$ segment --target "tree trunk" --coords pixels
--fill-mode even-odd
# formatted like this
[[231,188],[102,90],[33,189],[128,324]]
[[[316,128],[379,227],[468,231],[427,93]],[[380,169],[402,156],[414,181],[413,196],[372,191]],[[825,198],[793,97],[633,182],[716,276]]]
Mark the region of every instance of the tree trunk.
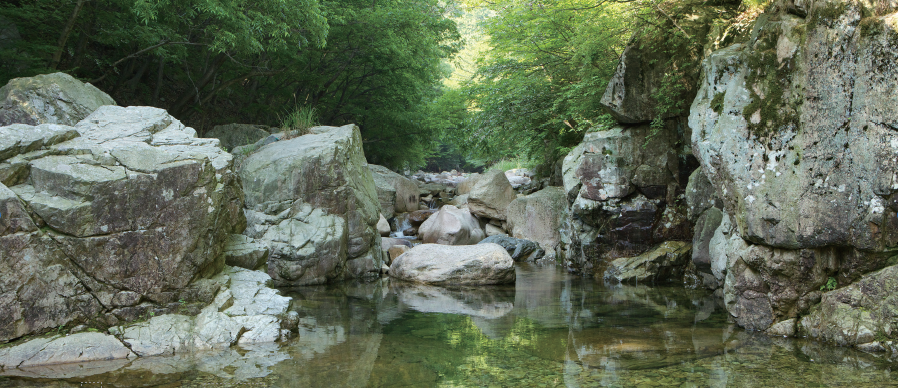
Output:
[[159,62],[156,83],[151,103],[152,106],[157,106],[160,92],[164,74],[164,69],[165,63],[164,58],[160,56],[159,58]]
[[50,69],[56,69],[60,61],[68,38],[73,28],[79,14],[86,0],[78,0],[71,16],[68,22],[64,28],[57,43],[57,48],[53,55],[50,65]]

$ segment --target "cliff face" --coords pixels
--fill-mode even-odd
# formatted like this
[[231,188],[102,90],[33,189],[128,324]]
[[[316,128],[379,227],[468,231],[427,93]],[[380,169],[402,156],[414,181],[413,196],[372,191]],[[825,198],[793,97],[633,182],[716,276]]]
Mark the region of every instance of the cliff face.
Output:
[[[833,0],[825,1],[774,2],[762,12],[746,11],[730,19],[713,21],[706,33],[697,84],[685,91],[696,90],[690,109],[679,117],[688,117],[688,128],[668,134],[687,144],[680,152],[693,155],[701,166],[685,190],[689,221],[695,222],[693,257],[696,279],[707,287],[721,289],[728,311],[742,327],[790,335],[799,331],[830,340],[841,325],[875,335],[838,336],[840,343],[857,344],[898,336],[893,319],[879,315],[840,320],[819,312],[821,298],[829,303],[827,312],[839,308],[827,291],[858,282],[882,284],[891,271],[867,275],[892,263],[890,257],[898,254],[898,12],[898,1],[869,2]],[[632,101],[651,101],[650,91],[661,88],[641,82],[612,83],[605,95],[629,95]],[[614,79],[627,81],[639,78],[630,71],[652,72],[635,64],[629,48]],[[610,103],[606,105],[622,123],[631,123],[637,109]],[[656,83],[650,73],[641,79]],[[658,54],[642,53],[646,59]]]

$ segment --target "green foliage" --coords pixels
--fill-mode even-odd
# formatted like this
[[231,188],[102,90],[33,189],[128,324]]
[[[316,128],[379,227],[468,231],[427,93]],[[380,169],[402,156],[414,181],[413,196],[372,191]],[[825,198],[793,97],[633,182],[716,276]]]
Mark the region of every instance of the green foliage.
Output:
[[74,1],[33,0],[0,4],[0,15],[14,21],[24,37],[11,48],[3,48],[4,61],[0,61],[0,81],[54,71],[50,61],[67,21],[74,20],[74,27],[65,42],[57,69],[89,81],[112,96],[120,105],[148,105],[162,107],[201,133],[217,124],[240,122],[272,125],[281,124],[284,107],[315,107],[318,120],[322,125],[358,124],[362,130],[366,154],[373,162],[396,167],[422,164],[443,132],[444,121],[432,118],[431,105],[441,97],[441,80],[447,72],[443,62],[459,49],[459,36],[454,22],[446,18],[446,4],[438,0],[389,0],[383,1],[337,0],[89,0],[77,14]]
[[[481,24],[489,48],[477,63],[477,70],[468,80],[460,83],[467,114],[461,121],[456,121],[456,139],[472,157],[490,161],[521,157],[546,167],[580,141],[585,131],[606,120],[599,102],[631,31],[621,21],[630,15],[629,7],[613,2],[603,3],[581,0],[561,0],[533,3],[504,0],[496,2],[468,2],[488,9],[491,16],[481,18]],[[479,17],[484,13],[469,12]]]
[[535,166],[533,161],[527,159],[519,158],[510,158],[508,159],[503,159],[496,162],[487,168],[489,170],[493,170],[506,171],[514,169],[526,168],[527,169],[533,169]]
[[823,291],[830,291],[836,289],[838,285],[836,279],[833,277],[829,277],[824,285],[821,285],[820,290]]

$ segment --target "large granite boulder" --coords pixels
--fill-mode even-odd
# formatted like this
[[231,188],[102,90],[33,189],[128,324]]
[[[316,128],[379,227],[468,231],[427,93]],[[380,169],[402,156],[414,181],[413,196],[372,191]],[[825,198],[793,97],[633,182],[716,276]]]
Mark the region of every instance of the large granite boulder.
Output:
[[568,216],[568,206],[563,188],[558,187],[549,187],[535,193],[518,198],[511,202],[506,209],[507,223],[507,228],[510,235],[516,238],[534,241],[546,252],[546,256],[552,259],[563,257],[562,251],[564,246],[562,232],[566,227],[566,223]]
[[514,283],[515,279],[514,261],[502,246],[495,244],[482,244],[463,246],[453,246],[434,244],[422,244],[417,246],[395,259],[391,265],[389,273],[391,277],[412,282],[440,285],[470,285]]
[[199,291],[196,281],[217,274],[224,265],[223,248],[230,234],[241,232],[245,226],[239,178],[231,171],[232,157],[221,150],[216,139],[198,139],[193,129],[185,126],[159,108],[103,106],[74,127],[16,125],[0,128],[0,171],[16,171],[5,175],[12,187],[0,187],[0,259],[0,342],[62,326],[97,320],[100,325],[139,302],[155,304],[158,308],[182,300],[189,303],[208,302],[213,294]]
[[116,105],[115,101],[108,95],[90,84],[81,82],[65,73],[55,73],[24,78],[17,78],[10,80],[8,84],[0,88],[0,126],[6,126],[17,123],[30,125],[51,124],[74,125],[104,105]]
[[[713,53],[704,62],[704,76],[689,119],[693,132],[693,150],[745,239],[756,243],[791,249],[845,246],[878,252],[898,244],[896,211],[889,206],[898,186],[894,171],[898,163],[898,108],[896,69],[881,64],[894,62],[898,49],[891,43],[898,34],[890,24],[896,15],[880,16],[860,3],[845,1],[837,5],[821,2],[812,5],[806,19],[783,12],[759,17],[752,40]],[[857,28],[858,34],[844,33]],[[862,20],[868,13],[876,16]]]
[[451,205],[445,205],[435,214],[426,219],[418,229],[418,234],[424,243],[432,244],[455,245],[469,245],[476,244],[486,237],[485,233],[476,218],[470,213],[468,209],[459,209]]
[[0,349],[0,371],[6,372],[14,369],[73,363],[83,363],[95,361],[104,361],[137,357],[134,353],[120,341],[111,335],[94,332],[85,332],[65,336],[57,335],[51,337],[36,339],[16,346]]
[[587,133],[583,141],[565,157],[563,164],[564,186],[570,202],[578,198],[591,201],[603,201],[614,198],[624,198],[637,191],[651,199],[666,198],[668,185],[677,183],[679,161],[675,145],[677,141],[674,131],[665,130],[653,135],[653,129],[648,126],[626,127],[617,126],[607,130]]
[[785,334],[820,298],[821,289],[831,277],[840,285],[849,284],[864,274],[882,268],[898,244],[898,207],[894,206],[898,193],[898,130],[898,69],[889,65],[898,59],[895,5],[873,5],[852,1],[802,3],[806,18],[788,12],[789,7],[776,7],[758,18],[747,41],[716,51],[705,58],[701,83],[689,117],[693,151],[723,204],[724,214],[720,227],[709,245],[712,271],[722,281],[727,308],[741,326]]
[[349,277],[375,276],[380,271],[382,260],[379,235],[376,226],[379,219],[380,208],[373,180],[364,157],[359,129],[354,124],[341,127],[315,127],[306,135],[291,139],[274,142],[259,149],[243,162],[240,172],[246,197],[247,235],[270,246],[268,272],[277,285],[320,284]]
[[472,173],[466,177],[457,185],[456,190],[456,195],[462,195],[469,194],[473,187],[481,176],[481,174],[477,173]]
[[483,217],[502,220],[506,219],[505,211],[508,205],[516,198],[516,194],[514,190],[503,172],[498,170],[492,170],[485,173],[479,178],[478,178],[468,194],[468,207],[474,215]]
[[382,166],[370,164],[367,166],[371,171],[373,177],[382,214],[388,218],[392,217],[395,213],[413,212],[418,210],[420,194],[418,186],[415,182]]
[[226,150],[231,151],[236,147],[253,144],[260,140],[265,138],[270,135],[268,126],[249,124],[228,124],[224,125],[219,125],[215,126],[203,135],[206,137],[219,139],[222,147]]

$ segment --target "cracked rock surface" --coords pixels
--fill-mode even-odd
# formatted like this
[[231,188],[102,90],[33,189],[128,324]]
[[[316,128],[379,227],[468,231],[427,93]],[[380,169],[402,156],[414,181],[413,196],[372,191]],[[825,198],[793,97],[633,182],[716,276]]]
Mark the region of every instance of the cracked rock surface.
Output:
[[46,331],[61,325],[90,324],[115,324],[135,318],[122,310],[141,304],[162,307],[182,300],[188,303],[208,303],[215,292],[206,285],[195,286],[197,280],[213,276],[225,266],[222,251],[230,234],[242,232],[245,225],[239,179],[232,170],[232,157],[218,146],[218,140],[196,138],[196,132],[158,108],[103,106],[73,127],[48,124],[33,126],[18,124],[0,128],[0,342]]

